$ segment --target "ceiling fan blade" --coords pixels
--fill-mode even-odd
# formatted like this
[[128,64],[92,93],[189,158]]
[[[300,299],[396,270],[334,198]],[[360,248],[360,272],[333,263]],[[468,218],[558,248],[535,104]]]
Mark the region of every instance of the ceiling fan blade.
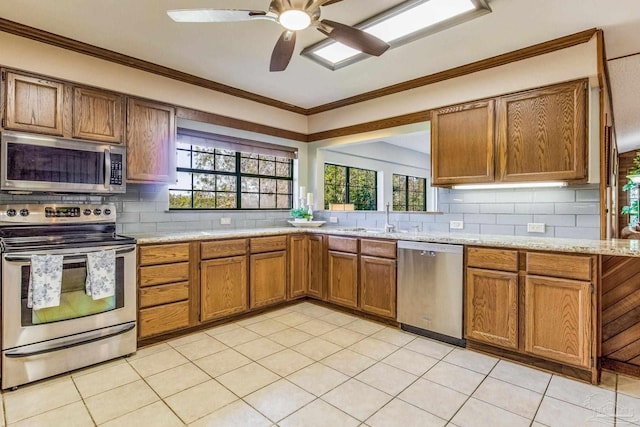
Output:
[[182,9],[178,10],[168,10],[167,13],[170,18],[177,22],[232,22],[247,21],[255,19],[268,19],[267,12],[260,11],[225,9]]
[[380,39],[359,29],[333,21],[323,19],[317,29],[327,36],[350,47],[361,51],[367,54],[375,56],[380,56],[390,47],[387,43]]
[[275,72],[282,71],[286,69],[291,59],[295,47],[296,37],[296,32],[285,30],[281,35],[276,44],[272,53],[270,65],[270,71]]

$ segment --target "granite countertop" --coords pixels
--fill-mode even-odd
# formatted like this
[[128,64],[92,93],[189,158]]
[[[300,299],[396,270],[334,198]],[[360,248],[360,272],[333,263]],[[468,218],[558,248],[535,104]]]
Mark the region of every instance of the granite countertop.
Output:
[[217,230],[170,233],[159,233],[128,234],[137,239],[138,244],[156,244],[182,241],[205,240],[256,237],[279,234],[284,235],[304,232],[326,234],[397,240],[404,240],[424,242],[523,249],[564,252],[624,256],[640,257],[640,240],[613,239],[609,240],[568,239],[560,238],[517,236],[489,235],[434,232],[401,232],[387,233],[376,230],[365,230],[354,228],[340,228],[332,227],[312,228],[276,227],[276,228]]

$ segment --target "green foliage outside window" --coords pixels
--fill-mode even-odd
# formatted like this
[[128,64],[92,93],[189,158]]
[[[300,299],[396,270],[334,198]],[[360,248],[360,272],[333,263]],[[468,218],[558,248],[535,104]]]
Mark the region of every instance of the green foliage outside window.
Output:
[[377,171],[337,165],[326,163],[324,171],[324,191],[325,209],[329,209],[329,204],[354,204],[355,210],[377,210]]
[[393,211],[426,211],[426,187],[427,189],[426,179],[417,177],[393,174]]

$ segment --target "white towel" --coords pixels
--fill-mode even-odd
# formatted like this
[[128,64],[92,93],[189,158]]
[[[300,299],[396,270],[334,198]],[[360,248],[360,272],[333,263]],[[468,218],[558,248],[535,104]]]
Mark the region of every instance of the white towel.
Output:
[[27,307],[36,310],[51,307],[55,307],[60,305],[60,298],[62,283],[63,259],[63,255],[32,255],[28,291]]
[[91,252],[87,254],[87,273],[85,289],[87,295],[89,295],[95,300],[110,297],[115,295],[115,274],[116,270],[115,265],[115,250],[105,250],[107,251]]

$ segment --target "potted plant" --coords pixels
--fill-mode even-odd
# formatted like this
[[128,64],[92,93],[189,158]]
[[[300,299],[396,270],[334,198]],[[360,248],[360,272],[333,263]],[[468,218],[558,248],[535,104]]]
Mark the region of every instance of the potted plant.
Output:
[[308,212],[306,208],[300,207],[302,208],[292,209],[290,212],[290,216],[296,221],[310,221],[312,217],[312,214]]

